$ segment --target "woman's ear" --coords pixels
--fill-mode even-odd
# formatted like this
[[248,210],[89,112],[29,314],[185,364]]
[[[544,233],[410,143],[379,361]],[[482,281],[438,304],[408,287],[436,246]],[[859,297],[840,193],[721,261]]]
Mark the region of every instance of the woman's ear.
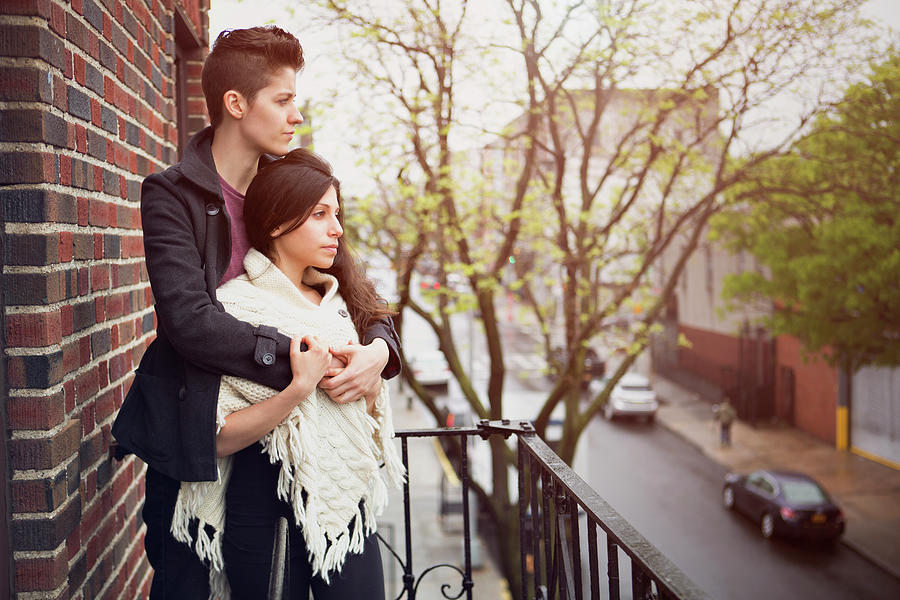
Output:
[[270,233],[270,237],[274,239],[275,238],[279,237],[283,232],[285,228],[283,224],[274,228]]
[[234,119],[239,120],[245,116],[248,108],[248,104],[242,94],[235,90],[228,90],[223,97],[223,105],[226,112]]

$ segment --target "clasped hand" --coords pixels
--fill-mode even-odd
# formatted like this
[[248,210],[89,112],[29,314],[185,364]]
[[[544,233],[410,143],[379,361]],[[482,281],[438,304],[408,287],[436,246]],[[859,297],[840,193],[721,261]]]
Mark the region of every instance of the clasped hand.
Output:
[[[369,413],[380,391],[382,383],[381,374],[387,363],[389,354],[386,342],[378,337],[368,345],[350,343],[344,346],[328,348],[314,336],[304,336],[293,341],[291,347],[291,364],[294,377],[316,378],[317,384],[336,403],[349,403],[366,397]],[[299,341],[306,342],[309,348],[305,353],[299,351]]]

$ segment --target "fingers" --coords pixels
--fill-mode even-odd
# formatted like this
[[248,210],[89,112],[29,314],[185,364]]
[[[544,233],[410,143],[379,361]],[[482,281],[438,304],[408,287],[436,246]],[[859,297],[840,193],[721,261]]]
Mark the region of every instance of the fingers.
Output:
[[[304,376],[313,381],[318,381],[324,374],[329,365],[331,357],[328,348],[314,336],[304,336],[300,338],[295,338],[291,340],[290,352],[292,373],[295,377]],[[308,347],[306,351],[300,351],[301,343],[305,343]]]

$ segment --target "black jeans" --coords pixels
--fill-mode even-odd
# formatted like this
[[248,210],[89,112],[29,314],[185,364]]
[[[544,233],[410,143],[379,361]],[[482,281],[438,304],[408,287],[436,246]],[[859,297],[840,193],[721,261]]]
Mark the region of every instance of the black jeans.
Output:
[[145,550],[149,561],[154,570],[150,593],[150,600],[205,600],[209,595],[209,571],[196,554],[188,545],[175,539],[170,532],[171,523],[180,482],[156,471],[148,467],[145,479],[145,502],[142,511],[142,517],[147,527],[145,538]]
[[226,520],[223,541],[223,554],[226,572],[232,592],[232,600],[258,600],[265,597],[268,589],[273,547],[278,520],[282,517],[288,518],[289,575],[285,584],[284,600],[308,600],[311,589],[316,600],[350,600],[361,598],[368,600],[384,600],[383,568],[377,538],[374,534],[368,537],[362,554],[348,554],[340,573],[331,573],[329,585],[321,577],[312,575],[302,531],[295,523],[291,506],[277,498],[276,487],[280,464],[271,464],[267,455],[263,454],[259,444],[255,444],[234,455],[233,469],[226,495]]

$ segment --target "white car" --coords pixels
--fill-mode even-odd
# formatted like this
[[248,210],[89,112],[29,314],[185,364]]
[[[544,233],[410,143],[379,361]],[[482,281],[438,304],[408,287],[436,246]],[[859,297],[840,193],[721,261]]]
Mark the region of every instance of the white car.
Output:
[[411,356],[408,363],[414,377],[421,385],[428,386],[447,386],[449,383],[451,372],[448,364],[442,352],[438,350],[432,350],[415,353]]
[[[603,409],[604,417],[608,420],[621,416],[636,416],[643,417],[649,422],[653,421],[659,406],[656,394],[646,376],[630,372],[623,375],[614,387],[606,404]],[[590,389],[592,395],[596,395],[605,387],[607,379],[593,380]]]

